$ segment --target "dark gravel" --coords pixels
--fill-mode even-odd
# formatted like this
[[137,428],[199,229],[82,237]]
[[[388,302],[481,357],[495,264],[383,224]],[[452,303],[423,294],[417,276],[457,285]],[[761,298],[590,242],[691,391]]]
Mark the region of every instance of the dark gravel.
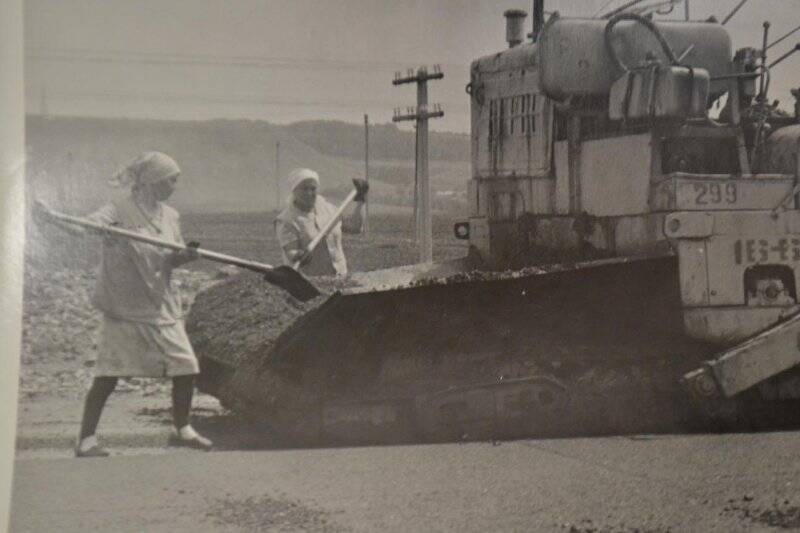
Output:
[[721,513],[726,516],[736,516],[762,526],[767,526],[771,528],[796,530],[800,528],[800,508],[795,501],[787,499],[777,500],[764,504],[756,503],[754,495],[746,494],[739,499],[730,499]]
[[319,277],[312,280],[322,294],[309,302],[300,302],[281,289],[265,281],[257,274],[244,272],[224,281],[199,294],[187,320],[187,329],[197,354],[235,367],[250,358],[263,356],[269,352],[278,337],[301,316],[322,305],[333,292],[349,285],[346,281],[334,278]]
[[302,503],[281,497],[277,498],[266,496],[251,497],[244,499],[219,499],[213,502],[205,516],[219,526],[236,526],[248,531],[300,531],[333,533],[347,531],[331,520],[328,512],[310,507]]

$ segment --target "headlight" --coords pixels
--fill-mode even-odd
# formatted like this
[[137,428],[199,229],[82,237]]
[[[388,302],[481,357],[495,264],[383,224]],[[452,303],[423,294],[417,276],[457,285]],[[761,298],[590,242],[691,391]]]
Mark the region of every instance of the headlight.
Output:
[[469,222],[460,222],[455,224],[454,225],[454,235],[456,239],[465,240],[469,239],[470,233]]

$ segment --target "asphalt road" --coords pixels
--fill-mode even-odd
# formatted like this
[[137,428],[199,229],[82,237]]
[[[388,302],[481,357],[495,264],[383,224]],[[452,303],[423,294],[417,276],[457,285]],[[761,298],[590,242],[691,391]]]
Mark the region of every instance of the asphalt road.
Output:
[[127,455],[93,460],[30,458],[16,461],[11,531],[528,531],[754,531],[800,527],[800,432],[777,433],[534,440],[510,442],[325,449],[210,452],[183,451],[160,454]]

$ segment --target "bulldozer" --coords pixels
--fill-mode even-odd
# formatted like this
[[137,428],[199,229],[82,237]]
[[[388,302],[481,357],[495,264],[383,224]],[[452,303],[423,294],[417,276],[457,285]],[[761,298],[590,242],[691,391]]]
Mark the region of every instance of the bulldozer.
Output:
[[[592,18],[544,16],[544,2],[535,1],[532,33],[524,34],[525,11],[506,11],[507,49],[473,60],[466,92],[471,104],[471,178],[467,181],[469,216],[454,226],[454,237],[468,241],[469,253],[464,258],[352,274],[345,283],[329,281],[325,295],[303,305],[264,291],[252,277],[238,276],[197,295],[187,327],[203,368],[199,387],[292,443],[304,445],[503,439],[526,437],[707,430],[774,417],[790,419],[800,397],[800,209],[800,119],[768,102],[769,71],[767,30],[761,50],[746,47],[734,52],[727,28],[715,20],[660,20],[630,9]],[[281,313],[263,302],[280,301]]]

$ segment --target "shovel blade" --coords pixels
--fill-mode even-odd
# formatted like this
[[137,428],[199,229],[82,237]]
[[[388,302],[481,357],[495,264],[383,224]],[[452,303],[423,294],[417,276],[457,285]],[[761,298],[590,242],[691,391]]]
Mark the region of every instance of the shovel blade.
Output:
[[285,265],[276,267],[264,273],[264,280],[285,290],[298,300],[305,302],[310,300],[320,295],[320,291],[306,278],[302,274],[290,267]]

